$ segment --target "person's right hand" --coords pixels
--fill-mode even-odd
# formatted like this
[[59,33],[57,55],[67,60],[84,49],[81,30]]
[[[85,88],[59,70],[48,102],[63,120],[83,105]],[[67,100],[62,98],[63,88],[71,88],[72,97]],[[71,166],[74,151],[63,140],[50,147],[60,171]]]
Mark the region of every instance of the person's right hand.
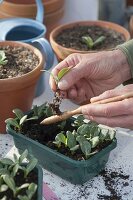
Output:
[[[107,90],[114,88],[122,83],[127,80],[131,78],[131,74],[126,57],[120,50],[115,50],[111,51],[106,51],[97,53],[79,54],[72,54],[69,56],[64,60],[57,65],[52,71],[53,75],[56,76],[61,69],[65,67],[71,67],[70,71],[65,75],[63,77],[58,84],[59,89],[60,89],[65,96],[65,97],[70,99],[76,103],[80,104],[90,99],[91,98],[100,94]],[[50,85],[53,91],[56,91],[56,85],[54,80],[51,76],[50,79]]]

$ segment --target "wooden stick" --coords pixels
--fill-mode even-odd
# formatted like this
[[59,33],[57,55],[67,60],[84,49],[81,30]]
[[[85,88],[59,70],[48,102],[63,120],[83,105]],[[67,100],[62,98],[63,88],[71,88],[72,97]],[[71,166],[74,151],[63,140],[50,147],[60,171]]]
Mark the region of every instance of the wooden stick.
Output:
[[[65,120],[75,115],[83,113],[82,112],[82,107],[86,105],[84,105],[77,108],[77,109],[65,112],[63,114],[59,115],[54,115],[50,117],[44,119],[41,123],[42,124],[51,124],[61,121]],[[125,99],[127,99],[133,97],[133,92],[132,92],[119,96],[113,97],[106,99],[105,99],[98,101],[94,101],[90,104],[105,104],[114,102],[121,101]]]

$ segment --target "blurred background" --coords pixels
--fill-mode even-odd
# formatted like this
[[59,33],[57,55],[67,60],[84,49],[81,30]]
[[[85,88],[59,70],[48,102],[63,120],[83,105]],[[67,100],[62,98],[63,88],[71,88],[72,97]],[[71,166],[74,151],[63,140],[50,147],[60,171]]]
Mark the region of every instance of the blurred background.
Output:
[[[133,18],[132,20],[133,10],[133,0],[78,0],[42,0],[45,11],[44,18],[44,24],[46,25],[47,29],[46,37],[49,38],[49,33],[50,33],[52,29],[61,24],[79,20],[94,20],[99,19],[114,22],[126,27],[128,29],[130,29],[132,36],[133,34],[133,29],[132,31],[133,22],[132,24]],[[2,4],[0,6],[0,17],[1,19],[5,18],[18,17],[35,18],[36,14],[36,5],[35,0],[4,0]]]

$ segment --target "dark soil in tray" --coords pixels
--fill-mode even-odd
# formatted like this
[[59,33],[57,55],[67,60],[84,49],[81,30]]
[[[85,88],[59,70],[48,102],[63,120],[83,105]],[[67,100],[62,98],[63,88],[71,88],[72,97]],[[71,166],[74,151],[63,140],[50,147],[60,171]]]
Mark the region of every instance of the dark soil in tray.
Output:
[[3,49],[7,58],[5,59],[8,60],[7,64],[5,65],[0,65],[0,79],[4,79],[8,78],[17,77],[21,76],[33,70],[38,65],[39,61],[37,56],[30,50],[24,47],[15,47],[7,46],[3,47],[0,47],[0,51]]
[[93,48],[93,50],[104,50],[113,48],[120,44],[121,44],[126,41],[125,40],[123,35],[111,29],[109,29],[97,26],[80,26],[78,25],[71,28],[64,30],[57,35],[55,39],[57,43],[67,48],[70,48],[79,50],[88,51],[89,50],[86,44],[82,41],[82,37],[84,36],[88,36],[92,38],[93,40],[94,41],[100,37],[101,36],[105,36],[105,38],[104,42]]
[[[57,151],[75,160],[84,160],[84,155],[81,151],[81,150],[76,151],[76,153],[72,155],[70,150],[68,149],[62,144],[61,148],[57,148],[57,146],[52,142],[55,140],[55,136],[60,132],[61,132],[60,128],[58,127],[59,123],[48,125],[41,125],[40,122],[45,118],[43,118],[37,121],[27,121],[23,126],[22,130],[22,134],[34,140],[51,148],[52,149]],[[70,131],[77,129],[75,127],[71,126],[72,121],[68,119],[66,125],[64,129],[65,132],[69,130]],[[104,144],[102,144],[95,149],[92,149],[97,152],[109,145],[112,142],[107,142],[106,144],[104,141]]]
[[[18,187],[25,183],[32,183],[32,182],[38,185],[38,179],[36,171],[34,171],[30,172],[26,179],[24,179],[24,175],[22,171],[20,170],[19,170],[15,178],[16,187],[17,185]],[[2,193],[1,191],[0,194],[0,198],[1,200],[3,196],[4,198],[4,195],[6,195],[8,200],[18,200],[18,198],[14,198],[12,194],[12,192],[10,189],[7,191]],[[33,200],[37,200],[37,191],[32,199]],[[20,194],[22,195],[26,194],[25,191],[25,189],[23,189]]]

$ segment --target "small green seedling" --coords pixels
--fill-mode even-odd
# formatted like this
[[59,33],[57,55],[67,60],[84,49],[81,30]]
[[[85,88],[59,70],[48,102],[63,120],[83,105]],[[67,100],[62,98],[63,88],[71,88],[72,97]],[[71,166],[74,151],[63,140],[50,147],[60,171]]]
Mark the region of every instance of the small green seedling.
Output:
[[54,76],[52,72],[50,72],[47,70],[41,70],[48,73],[53,77],[53,78],[57,86],[58,84],[58,83],[64,75],[68,73],[70,71],[71,67],[64,67],[64,68],[60,70],[57,76]]
[[[3,194],[2,200],[3,199],[7,200],[6,191],[8,194],[8,191],[12,192],[13,197],[17,199],[23,200],[24,199],[31,200],[35,193],[37,189],[37,185],[34,183],[26,183],[26,182],[19,186],[16,185],[16,182],[15,182],[18,171],[23,171],[24,177],[22,177],[26,180],[30,172],[36,167],[37,163],[37,159],[32,157],[27,164],[24,165],[23,163],[26,158],[27,160],[28,152],[26,149],[20,156],[19,159],[14,153],[14,160],[12,160],[8,158],[2,158],[0,161],[0,193],[4,193]],[[21,194],[23,194],[25,195],[23,197]],[[25,194],[24,194],[24,190],[25,190]],[[23,191],[22,193],[20,192]]]
[[101,44],[105,41],[106,37],[104,36],[100,36],[97,40],[93,41],[93,39],[89,36],[83,36],[82,39],[82,41],[86,44],[89,49],[92,49],[97,46]]
[[6,58],[7,58],[4,51],[2,50],[0,50],[0,65],[6,65],[8,61]]
[[83,154],[85,158],[86,159],[87,159],[92,155],[98,152],[97,147],[98,147],[106,142],[111,142],[115,137],[115,131],[112,129],[108,129],[99,127],[97,123],[93,122],[85,123],[84,120],[83,116],[78,116],[78,118],[74,120],[75,121],[71,124],[76,128],[72,131],[68,131],[66,132],[61,130],[61,132],[60,133],[56,135],[55,140],[53,143],[59,148],[62,148],[62,145],[70,150],[72,154],[76,153],[77,150],[80,150]]
[[16,109],[13,110],[13,112],[16,116],[16,118],[9,118],[5,120],[6,124],[8,124],[14,127],[19,131],[21,130],[22,126],[26,121],[37,120],[38,118],[38,116],[35,116],[28,118],[28,115],[24,115],[24,114],[21,110],[16,108]]

